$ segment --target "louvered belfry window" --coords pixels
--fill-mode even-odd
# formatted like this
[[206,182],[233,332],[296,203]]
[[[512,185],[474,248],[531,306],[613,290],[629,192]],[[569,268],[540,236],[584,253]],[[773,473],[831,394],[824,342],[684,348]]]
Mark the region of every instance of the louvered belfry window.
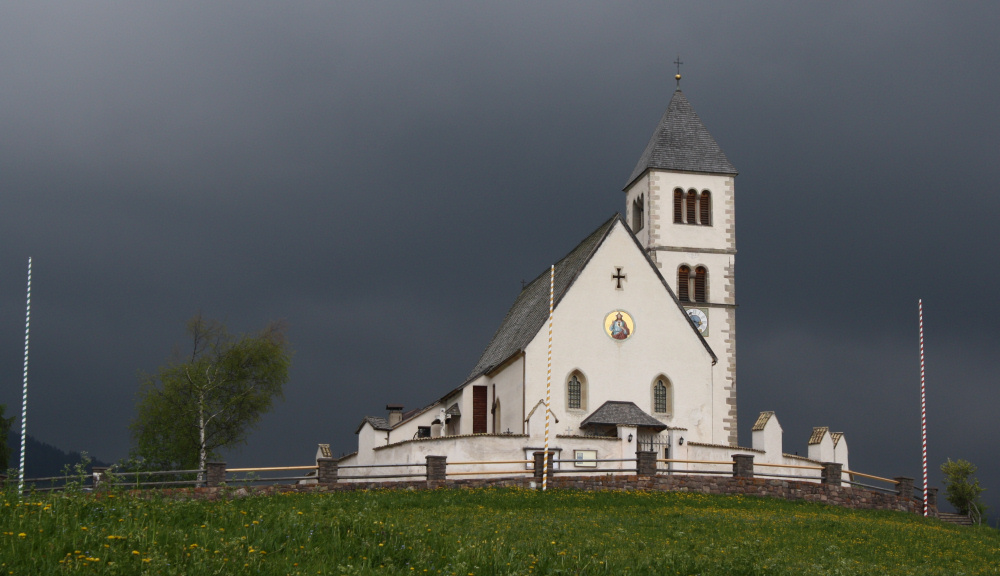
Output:
[[697,194],[694,190],[690,190],[687,195],[686,202],[686,222],[689,224],[697,224],[696,216],[697,214]]
[[684,192],[680,189],[675,189],[674,194],[674,223],[683,223],[683,214],[684,210],[683,206],[684,202]]
[[706,190],[701,193],[699,200],[699,213],[700,218],[699,223],[706,226],[711,225],[711,193]]
[[568,384],[568,407],[571,409],[580,409],[582,405],[581,398],[581,383],[576,374],[574,374],[571,378]]
[[690,301],[689,287],[690,267],[683,265],[678,268],[677,281],[677,296],[680,301]]
[[667,413],[667,388],[662,379],[657,381],[654,387],[654,411],[658,413]]
[[707,302],[707,269],[703,266],[697,266],[695,273],[694,286],[695,296],[694,300],[697,302]]

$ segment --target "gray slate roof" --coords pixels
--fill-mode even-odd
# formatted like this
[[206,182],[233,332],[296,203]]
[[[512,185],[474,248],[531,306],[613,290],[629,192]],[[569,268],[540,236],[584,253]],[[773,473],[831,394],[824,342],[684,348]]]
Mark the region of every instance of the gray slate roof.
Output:
[[[524,350],[548,319],[549,289],[550,271],[546,270],[523,288],[463,385],[492,370],[519,352]],[[624,221],[619,213],[615,213],[612,217],[586,238],[566,256],[555,264],[554,303],[557,308],[562,298],[618,221],[630,235],[638,250],[642,252],[681,313],[687,315],[683,307]],[[718,359],[694,324],[690,323],[691,329],[712,357],[714,364]]]
[[658,169],[734,175],[738,172],[727,158],[706,128],[681,90],[677,89],[626,184],[626,188],[649,168]]
[[609,425],[636,426],[664,430],[667,426],[642,410],[633,402],[621,401],[607,401],[579,424],[581,428],[594,425]]
[[[468,382],[493,369],[518,352],[524,349],[547,321],[549,310],[550,271],[546,270],[525,287],[520,293],[478,361],[466,380]],[[557,304],[617,221],[621,217],[616,213],[555,265],[554,299]]]
[[386,418],[382,417],[365,416],[364,418],[357,428],[355,434],[359,433],[364,424],[367,423],[371,424],[375,430],[380,430],[387,431],[392,429]]

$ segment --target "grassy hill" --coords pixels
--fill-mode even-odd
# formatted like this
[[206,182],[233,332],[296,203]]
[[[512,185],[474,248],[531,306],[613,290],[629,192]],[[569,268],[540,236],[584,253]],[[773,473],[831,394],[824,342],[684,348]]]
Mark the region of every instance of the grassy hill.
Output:
[[696,494],[502,490],[438,491],[420,492],[346,492],[262,496],[214,501],[166,500],[159,497],[53,495],[20,504],[10,492],[0,509],[0,569],[16,574],[38,574],[80,570],[97,574],[446,574],[450,575],[513,574],[947,574],[1000,574],[1000,533],[990,528],[962,528],[906,513],[850,510],[809,503]]

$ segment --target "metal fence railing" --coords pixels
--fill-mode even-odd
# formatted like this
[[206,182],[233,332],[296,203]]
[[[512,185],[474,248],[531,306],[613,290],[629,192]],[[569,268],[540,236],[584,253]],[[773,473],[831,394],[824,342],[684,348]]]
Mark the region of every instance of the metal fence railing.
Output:
[[[425,462],[352,464],[341,465],[335,458],[318,458],[316,465],[226,468],[225,463],[208,463],[205,469],[174,470],[120,471],[113,468],[94,468],[93,474],[83,474],[30,478],[24,479],[26,491],[44,492],[61,490],[74,486],[84,490],[116,487],[126,489],[189,487],[291,485],[324,483],[379,482],[394,480],[439,481],[449,479],[507,477],[511,478],[542,477],[544,453],[536,452],[535,459],[485,460],[447,462],[446,457],[428,456]],[[703,460],[655,458],[654,452],[640,452],[636,458],[589,458],[565,459],[550,451],[548,473],[553,476],[586,476],[594,474],[616,475],[633,474],[641,476],[664,475],[705,475],[770,478],[846,486],[911,497],[912,479],[891,479],[841,468],[839,464],[826,463],[822,465],[754,462],[750,455],[734,455],[733,460]]]

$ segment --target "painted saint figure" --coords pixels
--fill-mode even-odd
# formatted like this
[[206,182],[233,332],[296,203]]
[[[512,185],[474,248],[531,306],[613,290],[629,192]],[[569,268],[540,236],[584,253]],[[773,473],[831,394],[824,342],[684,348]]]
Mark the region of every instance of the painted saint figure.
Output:
[[628,338],[630,334],[630,332],[620,312],[618,312],[615,319],[610,326],[611,337],[617,340],[624,340]]

